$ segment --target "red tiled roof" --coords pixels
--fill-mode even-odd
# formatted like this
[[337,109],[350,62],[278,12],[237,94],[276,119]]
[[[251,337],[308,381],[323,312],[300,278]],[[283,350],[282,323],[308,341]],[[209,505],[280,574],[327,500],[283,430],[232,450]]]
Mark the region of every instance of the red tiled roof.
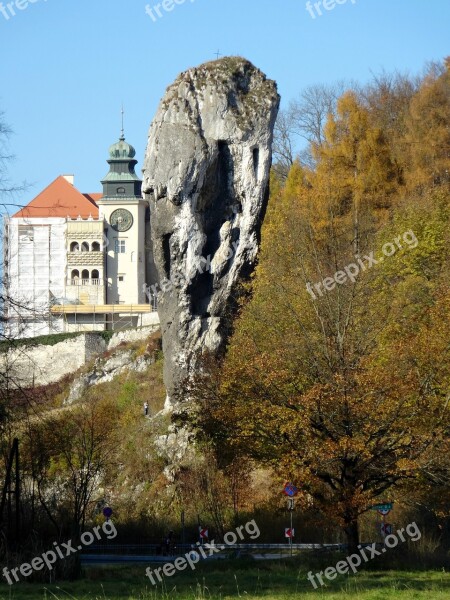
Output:
[[26,206],[12,216],[15,218],[56,217],[64,217],[78,218],[80,215],[84,220],[90,217],[98,218],[99,211],[94,199],[102,194],[82,194],[62,176],[59,176],[35,198]]
[[87,194],[83,194],[87,199],[94,203],[95,207],[96,206],[96,202],[102,198],[103,197],[103,193],[91,193]]

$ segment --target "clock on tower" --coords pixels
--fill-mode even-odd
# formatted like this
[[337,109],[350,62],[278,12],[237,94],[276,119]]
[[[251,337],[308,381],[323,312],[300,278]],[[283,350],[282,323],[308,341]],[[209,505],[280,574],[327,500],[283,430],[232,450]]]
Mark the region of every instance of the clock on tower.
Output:
[[126,232],[132,227],[133,223],[133,217],[130,211],[124,208],[120,208],[113,211],[110,216],[110,223],[112,227],[115,231],[122,232]]

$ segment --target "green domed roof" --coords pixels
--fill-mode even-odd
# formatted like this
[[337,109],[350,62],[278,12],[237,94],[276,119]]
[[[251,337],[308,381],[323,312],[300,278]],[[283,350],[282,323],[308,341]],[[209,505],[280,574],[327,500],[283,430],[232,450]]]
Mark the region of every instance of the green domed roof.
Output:
[[134,147],[127,143],[124,137],[121,137],[119,141],[111,146],[109,149],[109,154],[111,159],[133,159],[136,154]]
[[135,148],[126,142],[123,130],[118,142],[109,147],[109,157],[107,161],[109,165],[109,171],[102,181],[103,189],[103,199],[110,199],[119,200],[123,202],[130,199],[141,198],[141,181],[135,172],[135,167],[138,161],[135,158],[136,152]]

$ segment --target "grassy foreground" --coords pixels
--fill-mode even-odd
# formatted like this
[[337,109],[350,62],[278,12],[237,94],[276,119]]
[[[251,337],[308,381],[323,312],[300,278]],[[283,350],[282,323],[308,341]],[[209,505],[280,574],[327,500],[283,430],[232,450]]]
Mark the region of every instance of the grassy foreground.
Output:
[[450,600],[450,573],[443,571],[418,571],[414,572],[396,571],[363,571],[351,576],[342,576],[325,587],[314,590],[306,577],[306,569],[293,563],[260,563],[244,564],[240,561],[233,564],[210,563],[201,565],[195,572],[183,572],[165,580],[164,584],[154,588],[144,576],[145,564],[141,567],[90,568],[85,571],[85,578],[75,582],[64,582],[52,584],[17,584],[13,586],[0,585],[0,600],[75,600],[198,600],[236,598],[275,600],[290,600],[322,598],[328,600]]

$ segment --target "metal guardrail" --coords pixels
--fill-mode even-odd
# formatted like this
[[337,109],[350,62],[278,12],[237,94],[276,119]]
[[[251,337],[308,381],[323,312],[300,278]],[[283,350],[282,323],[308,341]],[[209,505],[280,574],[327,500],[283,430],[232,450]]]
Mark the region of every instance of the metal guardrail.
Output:
[[[105,554],[117,554],[162,555],[167,557],[171,556],[161,544],[103,544],[86,547],[90,554],[98,553]],[[272,550],[290,550],[291,546],[287,543],[248,544],[248,543],[228,545],[222,542],[216,542],[215,546],[225,550],[245,550],[249,551]],[[292,548],[298,550],[346,550],[347,544],[325,544],[303,543],[293,543]],[[178,555],[197,549],[196,544],[179,544],[174,547],[172,555]],[[203,546],[208,547],[208,542]]]
[[[198,546],[191,544],[181,544],[173,548],[169,554],[161,544],[133,545],[106,545],[89,546],[89,553],[83,553],[80,558],[83,564],[87,565],[91,564],[162,563],[172,563],[180,556],[199,550]],[[231,557],[238,559],[249,556],[257,560],[278,560],[292,557],[295,550],[295,556],[300,551],[312,550],[325,552],[338,551],[346,551],[347,544],[292,544],[292,550],[288,543],[280,544],[239,544],[229,545],[219,543],[215,544],[221,551],[210,555],[208,543],[203,546],[206,556],[202,560],[223,560]]]

